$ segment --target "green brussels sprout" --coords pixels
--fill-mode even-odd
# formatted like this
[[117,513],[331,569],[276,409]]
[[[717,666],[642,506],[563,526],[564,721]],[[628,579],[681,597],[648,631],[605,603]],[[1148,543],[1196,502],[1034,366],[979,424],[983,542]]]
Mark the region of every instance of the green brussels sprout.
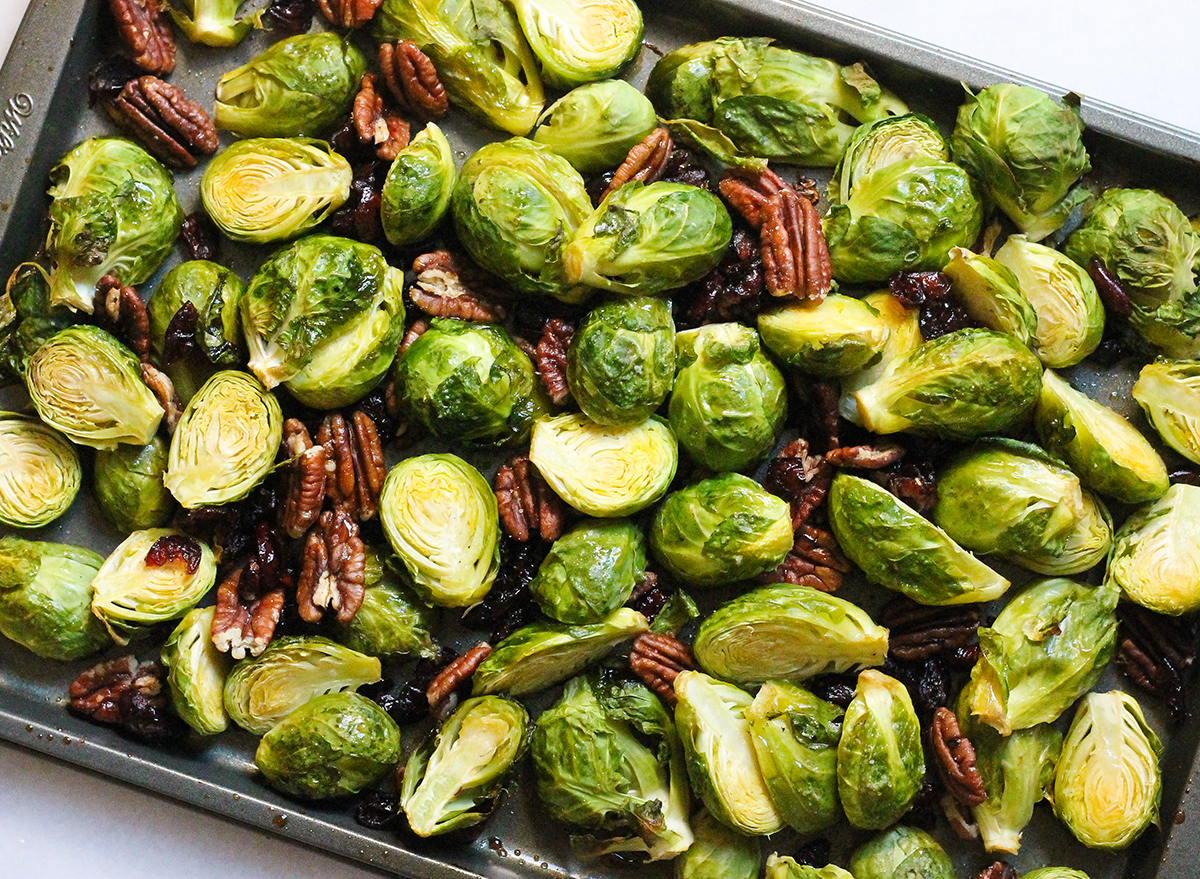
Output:
[[920,163],[944,163],[950,160],[949,146],[932,119],[918,112],[878,119],[853,131],[839,160],[829,186],[830,199],[835,203],[847,203],[858,186],[874,172],[893,165]]
[[581,224],[561,253],[567,282],[629,295],[649,295],[682,287],[707,275],[720,262],[732,237],[732,221],[721,199],[705,189],[681,183],[631,181],[608,196]]
[[0,411],[0,523],[21,528],[41,527],[57,519],[72,505],[82,481],[82,470],[76,450],[61,433],[32,418]]
[[1160,764],[1162,746],[1134,697],[1116,690],[1105,693],[1090,693],[1085,696],[1063,741],[1061,754],[1056,765],[1051,801],[1057,816],[1080,842],[1091,848],[1117,850],[1127,848],[1151,823],[1158,825],[1162,782]]
[[238,45],[255,25],[255,15],[238,20],[237,13],[244,0],[173,0],[165,6],[173,21],[190,41],[213,47],[226,48]]
[[1083,484],[1094,491],[1126,503],[1138,503],[1155,500],[1169,488],[1168,475],[1163,460],[1141,433],[1119,414],[1077,390],[1050,369],[1043,372],[1041,393],[1035,416],[1037,432],[1045,449],[1063,460],[1079,477]]
[[290,796],[305,800],[319,800],[343,797],[356,793],[378,780],[394,768],[401,754],[401,736],[396,722],[374,702],[356,693],[338,692],[318,696],[306,702],[265,733],[256,750],[255,764],[272,787]]
[[692,844],[672,862],[674,879],[757,879],[761,860],[760,844],[757,838],[735,831],[711,816],[705,809],[701,808],[691,819],[691,827],[694,838]]
[[1000,207],[1031,241],[1039,241],[1060,228],[1074,209],[1089,197],[1083,188],[1071,188],[1092,167],[1081,137],[1083,125],[1076,107],[1060,105],[1039,89],[1010,83],[991,85],[974,94],[966,88],[966,101],[959,109],[951,144],[955,161],[970,170],[989,199]]
[[686,625],[700,616],[699,608],[695,602],[688,593],[682,590],[677,590],[670,593],[651,625],[651,631],[675,637]]
[[683,754],[671,715],[656,696],[638,683],[606,675],[602,678],[576,677],[567,682],[561,699],[539,717],[530,742],[539,799],[550,817],[586,832],[571,835],[572,846],[580,857],[595,857],[616,852],[645,854],[650,861],[672,858],[691,847],[693,835],[688,822],[688,789]]
[[532,134],[532,140],[548,147],[567,160],[582,174],[595,174],[615,168],[623,162],[630,150],[654,131],[658,124],[657,116],[651,103],[641,92],[623,80],[610,79],[578,86],[543,111]]
[[768,856],[765,868],[764,879],[856,879],[851,874],[836,865],[830,864],[820,868],[799,863],[789,856],[781,856],[774,853]]
[[36,263],[22,263],[17,266],[7,280],[4,292],[0,296],[0,387],[26,384],[29,362],[38,349],[57,332],[75,323],[74,313],[65,306],[51,308],[49,276],[45,269]]
[[583,3],[572,0],[512,0],[512,6],[531,49],[537,58],[544,82],[558,88],[567,89],[614,76],[639,53],[642,44],[643,22],[641,11],[634,0],[611,0]]
[[216,580],[216,563],[212,550],[206,545],[170,528],[157,528],[132,532],[105,560],[92,580],[92,611],[101,621],[117,644],[126,645],[132,638],[146,634],[151,626],[161,622],[181,618],[211,590]]
[[538,692],[570,678],[608,654],[615,645],[633,638],[650,628],[643,614],[623,606],[599,622],[586,625],[572,625],[554,622],[530,624],[520,628],[502,640],[476,670],[473,676],[473,695],[499,693],[520,696]]
[[141,378],[141,364],[137,356],[108,333],[98,327],[81,325],[63,329],[50,338],[30,359],[27,383],[29,395],[42,421],[65,434],[76,443],[100,449],[114,449],[119,442],[145,446],[156,433],[164,413],[162,406]]
[[299,708],[318,696],[355,690],[360,686],[381,680],[381,660],[357,652],[323,637],[311,636],[275,637],[260,655],[241,659],[232,668],[225,680],[223,699],[228,716],[239,726],[256,735],[262,735]]
[[301,403],[318,408],[334,408],[354,402],[364,395],[390,367],[404,331],[403,272],[390,266],[376,247],[344,238],[315,234],[299,240],[276,253],[260,268],[240,302],[243,331],[250,352],[249,367],[269,390],[282,383]]
[[230,664],[228,656],[216,648],[211,637],[212,622],[215,610],[211,607],[194,608],[186,614],[161,649],[162,664],[168,669],[167,681],[176,713],[193,729],[201,735],[214,735],[227,729],[229,717],[225,709],[223,691]]
[[168,446],[161,437],[155,435],[146,446],[118,446],[116,450],[98,451],[95,456],[93,474],[93,492],[102,513],[111,524],[122,532],[162,527],[170,520],[174,507],[171,495],[163,482],[168,462]]
[[563,250],[593,209],[581,175],[565,160],[546,147],[521,137],[502,142],[487,144],[468,159],[461,169],[452,197],[451,206],[455,229],[465,248],[481,267],[503,278],[521,292],[549,295],[567,302],[582,302],[592,291],[576,282],[568,284],[563,265]]
[[416,598],[399,577],[390,570],[377,551],[368,547],[365,554],[364,593],[361,605],[349,622],[335,622],[333,633],[336,640],[355,651],[373,656],[412,655],[424,658],[435,658],[439,651],[432,632],[435,622],[434,610]]
[[529,585],[535,601],[547,615],[561,622],[583,624],[600,622],[628,600],[635,586],[645,578],[646,553],[644,536],[639,528],[627,520],[593,520],[579,522],[554,542]]
[[221,231],[234,240],[256,243],[267,243],[289,239],[316,226],[344,203],[349,196],[353,173],[349,163],[326,141],[309,138],[260,137],[237,142],[218,153],[205,167],[200,186],[204,208]]
[[209,379],[186,406],[171,439],[163,484],[183,507],[190,509],[202,506],[223,504],[244,498],[271,472],[282,441],[283,417],[279,402],[251,374],[225,369]]
[[877,311],[888,330],[888,335],[877,360],[872,364],[851,375],[842,378],[840,383],[842,392],[839,398],[839,411],[841,416],[859,425],[864,424],[858,401],[860,395],[869,400],[869,388],[884,381],[907,356],[924,343],[920,330],[918,310],[908,308],[885,289],[867,295],[862,301]]
[[367,66],[365,56],[348,39],[331,32],[316,32],[290,37],[273,44],[245,64],[221,76],[216,89],[215,125],[240,137],[283,137],[318,136],[341,116],[349,111]]
[[786,416],[786,385],[781,373],[760,349],[758,333],[738,323],[712,324],[678,334],[676,343],[678,372],[668,408],[671,427],[690,456],[699,464],[717,472],[748,469],[762,462],[774,446]]
[[57,660],[75,660],[94,654],[112,641],[100,620],[91,612],[93,578],[103,563],[102,557],[88,549],[43,541],[27,541],[11,536],[0,537],[0,634],[45,658]]
[[567,354],[567,381],[572,395],[583,411],[592,421],[602,425],[634,425],[643,422],[661,406],[673,386],[676,368],[675,329],[669,301],[656,297],[626,297],[622,296],[599,305],[588,314],[572,338]]
[[1104,192],[1085,221],[1064,244],[1064,253],[1081,266],[1087,266],[1093,258],[1100,260],[1120,281],[1132,301],[1131,325],[1148,341],[1159,347],[1168,358],[1192,358],[1200,355],[1196,338],[1200,333],[1200,297],[1197,293],[1196,271],[1200,257],[1200,235],[1174,203],[1150,190],[1112,188]]
[[1156,612],[1176,616],[1191,613],[1200,608],[1200,487],[1181,483],[1173,485],[1155,502],[1135,511],[1118,530],[1106,572],[1107,581],[1114,584],[1131,600]]
[[996,261],[1011,270],[1017,278],[1022,292],[1038,314],[1034,343],[1035,352],[1046,366],[1056,368],[1074,365],[1095,350],[1102,338],[1105,320],[1105,313],[1094,283],[1086,270],[1054,249],[1033,242],[1021,235],[1011,235],[996,254]]
[[404,769],[400,795],[402,808],[413,832],[422,837],[438,835],[477,824],[486,818],[498,801],[509,770],[525,750],[528,739],[529,716],[520,703],[497,696],[484,696],[465,700],[433,737],[428,738],[410,756]]
[[826,378],[833,378],[850,375],[878,361],[890,334],[887,323],[877,310],[862,300],[834,293],[817,302],[794,303],[758,314],[757,325],[763,344],[780,359],[804,373]]
[[935,839],[921,830],[901,825],[876,836],[857,848],[851,856],[850,866],[854,879],[955,879],[956,875],[951,859]]
[[64,305],[73,310],[91,313],[97,284],[104,275],[115,275],[124,284],[137,285],[148,279],[166,258],[182,226],[184,215],[174,191],[170,172],[139,146],[121,137],[90,138],[69,151],[50,172],[50,228],[45,247],[51,265],[49,306]]
[[674,434],[665,421],[654,416],[635,426],[605,427],[580,414],[566,414],[552,418],[540,418],[534,424],[529,455],[531,461],[553,491],[568,504],[588,516],[608,518],[632,515],[658,501],[666,492],[675,475],[678,462],[678,445]]
[[429,237],[447,213],[457,175],[453,154],[447,138],[438,126],[430,121],[396,157],[389,168],[381,191],[380,218],[382,229],[389,243],[395,246],[409,245]]
[[1052,867],[1043,867],[1024,874],[1023,879],[1089,879],[1088,875],[1082,871],[1066,867]]
[[1036,581],[1008,603],[991,626],[979,628],[980,653],[963,699],[970,714],[1007,736],[1012,732],[1056,720],[1075,700],[1095,684],[1104,671],[1115,649],[1117,588],[1108,586],[1092,587],[1061,578]]
[[499,516],[495,493],[479,471],[462,459],[450,454],[427,454],[402,460],[388,472],[380,497],[380,519],[389,543],[411,577],[413,588],[421,598],[438,606],[467,607],[480,601],[491,587],[499,568]]
[[1031,351],[1012,336],[986,329],[965,329],[947,334],[921,345],[891,365],[879,379],[854,394],[861,423],[874,432],[883,434],[906,431],[954,439],[971,439],[1007,430],[1035,406],[1041,387],[1041,363]]
[[945,605],[989,601],[1002,595],[1009,587],[1009,581],[965,550],[949,535],[884,488],[862,478],[841,471],[835,476],[829,493],[828,508],[832,531],[846,555],[862,569],[869,580],[906,595],[913,600],[925,605]]
[[396,392],[402,409],[434,436],[476,446],[518,443],[527,439],[534,419],[547,413],[549,405],[530,359],[516,344],[505,330],[497,326],[450,318],[435,318],[397,361],[395,369]]
[[504,2],[492,0],[385,0],[374,20],[375,36],[384,41],[411,40],[431,58],[452,102],[488,124],[512,134],[524,135],[532,129],[544,105],[544,91],[537,61],[521,31],[515,12]]
[[780,681],[769,681],[760,688],[746,714],[758,763],[772,799],[786,824],[803,834],[814,833],[827,829],[837,822],[841,814],[837,790],[837,748],[841,733],[842,709],[793,684]]
[[770,680],[802,681],[820,674],[852,671],[883,664],[888,644],[888,630],[875,624],[864,610],[851,603],[806,585],[774,584],[746,593],[723,604],[700,626],[693,648],[698,665],[710,674],[741,684],[755,684]]
[[1160,358],[1143,367],[1132,389],[1132,396],[1139,404],[1149,421],[1165,444],[1193,462],[1200,463],[1200,360],[1173,361]]
[[656,512],[650,532],[650,550],[673,576],[696,586],[717,586],[747,579],[778,566],[792,548],[794,541],[789,504],[769,493],[753,480],[740,474],[727,473],[670,494]]
[[1037,344],[1038,313],[1022,291],[1019,279],[1007,266],[990,257],[974,253],[963,246],[950,249],[950,259],[943,270],[952,280],[952,291],[973,318],[986,327],[1012,336],[1025,345],[1032,348]]

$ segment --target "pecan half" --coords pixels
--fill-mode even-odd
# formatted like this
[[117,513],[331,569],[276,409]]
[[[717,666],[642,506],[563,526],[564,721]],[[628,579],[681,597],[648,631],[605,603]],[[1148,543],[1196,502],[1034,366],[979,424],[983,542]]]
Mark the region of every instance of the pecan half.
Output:
[[718,190],[727,203],[756,231],[762,228],[768,200],[788,187],[785,181],[768,168],[759,175],[737,169],[728,169],[718,183]]
[[534,535],[550,542],[557,540],[563,530],[565,511],[562,501],[545,482],[530,461],[527,454],[513,456],[498,469],[495,480],[495,490],[502,524],[506,533],[517,541],[526,542]]
[[345,623],[352,619],[361,605],[365,589],[365,549],[358,532],[358,526],[347,513],[340,511],[326,511],[309,531],[305,542],[303,564],[297,583],[297,604],[300,617],[307,622],[314,623],[320,620],[325,609],[335,610],[338,622]]
[[178,422],[183,410],[183,405],[169,377],[163,372],[148,362],[143,361],[140,365],[140,370],[143,381],[152,392],[164,411],[163,419],[169,431],[173,431]]
[[884,442],[879,444],[838,447],[828,451],[825,456],[826,461],[836,467],[872,470],[877,470],[898,464],[907,451],[899,445]]
[[[292,586],[291,574],[287,568],[282,539],[268,523],[265,517],[274,515],[275,508],[268,494],[257,491],[241,504],[239,520],[231,525],[218,545],[222,546],[221,566],[230,570],[219,587],[211,630],[212,640],[217,648],[237,659],[250,655],[260,655],[270,642],[283,611],[285,591]],[[246,526],[241,520],[255,523]]]
[[503,306],[492,300],[502,294],[493,278],[468,259],[445,250],[438,250],[418,256],[414,261],[413,270],[417,276],[415,284],[407,293],[416,307],[427,314],[438,317],[449,317],[484,323],[502,323],[507,319],[507,313]]
[[412,344],[429,329],[429,321],[419,317],[407,330],[398,348],[397,357],[403,356]]
[[982,623],[981,606],[976,604],[934,607],[921,605],[903,596],[899,596],[886,603],[880,612],[879,623],[889,629],[889,652],[898,659],[908,661],[925,659],[943,654],[953,659],[957,651],[972,644]]
[[116,99],[104,103],[104,108],[111,119],[155,156],[171,167],[186,170],[196,167],[199,157],[214,154],[219,146],[219,139],[215,126],[202,106],[186,97],[179,88],[156,77],[147,75],[127,82]]
[[1196,652],[1196,623],[1179,618],[1163,616],[1133,603],[1123,602],[1117,606],[1118,638],[1117,665],[1136,686],[1164,700],[1169,708],[1172,722],[1178,725],[1187,721],[1190,715],[1187,698]]
[[949,708],[941,707],[935,711],[930,731],[930,743],[935,759],[935,766],[948,792],[960,803],[973,806],[983,803],[988,797],[977,767],[975,751],[969,740],[962,734],[956,715]]
[[359,28],[370,22],[382,4],[382,0],[316,0],[317,6],[325,18],[333,25],[348,28]]
[[793,548],[778,568],[759,575],[758,582],[775,583],[782,582],[809,586],[824,592],[835,592],[842,583],[844,575],[851,571],[851,563],[844,557],[831,532],[804,523],[797,531]]
[[121,39],[136,65],[149,74],[165,75],[174,71],[176,60],[176,43],[171,29],[166,19],[164,4],[157,0],[109,0],[109,6],[114,16]]
[[539,376],[552,402],[556,405],[565,405],[571,398],[566,376],[567,370],[567,350],[574,336],[575,328],[570,322],[557,318],[552,318],[546,324],[541,338],[536,347],[536,363]]
[[666,128],[657,128],[644,139],[632,148],[624,161],[615,171],[612,179],[600,197],[601,201],[626,184],[635,180],[648,184],[657,181],[664,172],[673,150],[672,138]]
[[435,710],[462,684],[471,678],[477,668],[490,654],[493,648],[486,642],[480,642],[455,659],[438,673],[426,689],[426,697],[431,709]]
[[1018,874],[1015,868],[1005,862],[997,861],[991,865],[983,869],[975,879],[1018,879]]
[[299,420],[292,418],[284,422],[282,448],[289,461],[284,468],[283,487],[284,500],[279,509],[279,523],[289,537],[297,540],[318,520],[327,490],[327,447],[314,443],[307,429]]
[[361,522],[370,520],[377,515],[379,497],[387,469],[381,440],[373,419],[361,410],[355,410],[348,418],[340,413],[332,413],[326,416],[318,431],[317,442],[325,446],[327,451],[327,493],[335,509],[346,513],[354,520]]
[[165,670],[159,663],[152,661],[139,663],[132,654],[97,664],[81,674],[69,686],[69,707],[73,712],[96,722],[116,726],[137,738],[153,743],[161,743],[177,737],[183,733],[182,723],[171,712],[169,695],[165,682]]
[[394,44],[386,42],[380,45],[378,57],[384,81],[401,108],[426,120],[436,119],[445,114],[449,106],[448,95],[438,76],[436,68],[431,59],[412,41],[404,40]]
[[283,588],[273,588],[259,595],[243,594],[242,581],[246,574],[246,568],[239,568],[223,581],[218,589],[211,631],[212,642],[220,652],[227,652],[235,659],[260,655],[270,643],[282,613],[284,602]]
[[763,484],[768,491],[788,501],[791,505],[793,529],[798,530],[808,521],[825,500],[832,480],[832,469],[821,455],[812,454],[807,440],[801,437],[786,445],[768,464]]
[[374,145],[376,156],[385,161],[393,160],[408,145],[410,132],[408,123],[398,113],[385,106],[382,96],[376,91],[376,78],[373,73],[363,74],[359,91],[354,100],[352,116],[356,132],[361,143]]
[[145,304],[132,286],[124,285],[113,275],[105,275],[98,282],[93,302],[93,320],[97,325],[123,342],[144,362],[149,355],[149,319]]
[[691,650],[685,644],[669,636],[653,632],[643,632],[634,640],[629,660],[631,670],[672,709],[678,702],[672,685],[680,672],[697,668]]

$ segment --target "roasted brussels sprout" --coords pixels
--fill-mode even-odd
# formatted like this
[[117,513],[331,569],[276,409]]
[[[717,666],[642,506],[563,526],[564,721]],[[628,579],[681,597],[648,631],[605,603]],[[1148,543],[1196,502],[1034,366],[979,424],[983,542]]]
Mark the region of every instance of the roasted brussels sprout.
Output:
[[171,495],[163,482],[168,460],[167,442],[155,435],[146,446],[119,446],[114,450],[96,452],[93,471],[93,493],[102,513],[111,524],[124,533],[167,525],[174,508]]
[[1160,358],[1143,367],[1132,389],[1132,396],[1140,405],[1150,423],[1165,443],[1193,462],[1200,463],[1200,360],[1173,361]]
[[390,166],[381,191],[380,220],[385,237],[394,246],[408,245],[429,237],[448,211],[457,173],[451,148],[446,136],[436,124],[428,123],[399,154]]
[[366,68],[366,59],[349,39],[330,32],[315,32],[291,37],[273,44],[245,64],[223,75],[217,84],[214,120],[217,127],[228,130],[241,137],[283,137],[318,136],[350,108]]
[[75,314],[67,306],[51,307],[49,275],[43,267],[36,263],[20,263],[7,280],[4,291],[0,295],[0,387],[25,384],[27,378],[29,362],[38,349],[53,335],[76,322]]
[[499,567],[499,520],[495,494],[479,471],[457,456],[446,454],[427,454],[403,460],[389,471],[380,496],[380,518],[389,543],[410,575],[414,589],[424,599],[440,606],[467,607],[479,601],[490,589]]
[[78,456],[70,442],[59,432],[34,419],[11,413],[0,412],[0,523],[21,528],[41,527],[55,520],[69,508],[77,495],[82,479],[82,472]]
[[1106,574],[1109,582],[1116,584],[1129,599],[1156,612],[1178,616],[1200,610],[1200,487],[1182,483],[1173,485],[1157,501],[1134,512],[1117,532]]
[[873,173],[893,165],[931,162],[942,163],[950,161],[949,146],[932,119],[920,113],[908,113],[873,121],[875,122],[854,131],[840,157],[830,183],[831,201],[843,203],[848,202],[858,186]]
[[185,615],[161,649],[161,660],[168,670],[167,681],[176,713],[193,729],[201,735],[214,735],[226,729],[229,718],[224,705],[223,691],[230,664],[228,656],[217,649],[210,636],[215,608],[194,608]]
[[305,800],[318,800],[342,797],[356,793],[392,770],[401,755],[399,728],[394,720],[374,702],[356,693],[337,692],[318,696],[306,702],[265,733],[255,753],[255,763],[270,785],[290,796]]
[[510,768],[526,749],[529,718],[525,708],[518,702],[496,696],[485,696],[464,701],[434,735],[426,739],[410,756],[404,768],[400,799],[410,829],[419,836],[428,837],[471,826],[485,819],[497,802]]
[[104,561],[102,557],[88,549],[43,541],[27,541],[11,536],[0,537],[0,633],[41,657],[57,660],[75,660],[91,655],[112,642],[101,621],[91,612],[92,580]]
[[850,865],[854,879],[944,879],[955,879],[956,875],[952,861],[936,840],[928,834],[918,829],[899,825],[873,838],[856,849],[851,858]]
[[1160,761],[1162,746],[1135,699],[1119,690],[1105,693],[1089,693],[1084,698],[1065,737],[1056,767],[1051,800],[1055,813],[1083,844],[1092,848],[1115,850],[1126,848],[1151,824],[1158,824],[1161,789]]
[[574,0],[512,0],[512,5],[528,43],[539,62],[544,82],[557,88],[568,89],[587,83],[610,78],[635,57],[641,48],[643,28],[642,14],[634,0],[593,0],[589,2]]
[[623,80],[609,79],[579,86],[566,94],[543,112],[531,136],[534,141],[543,144],[567,160],[582,174],[594,174],[617,167],[632,148],[646,138],[657,127],[658,121],[652,104],[641,92]]
[[768,858],[765,867],[764,879],[856,879],[851,874],[836,865],[830,864],[820,868],[800,863],[788,856],[781,856],[773,852]]
[[322,637],[310,636],[275,637],[260,656],[244,658],[235,664],[226,679],[223,694],[224,704],[230,718],[241,727],[256,735],[262,735],[301,706],[320,696],[354,690],[361,685],[378,682],[381,677],[380,660],[360,653]]
[[529,586],[535,600],[546,615],[563,623],[598,623],[626,602],[634,589],[646,576],[645,538],[639,528],[627,520],[586,520],[574,526],[554,542]]
[[334,639],[354,650],[372,656],[412,655],[433,659],[439,652],[432,631],[435,621],[433,609],[416,599],[409,588],[389,568],[377,551],[367,548],[365,555],[364,594],[361,606],[349,622],[334,624]]
[[1066,867],[1056,867],[1053,866],[1040,868],[1024,874],[1023,879],[1089,879],[1088,875],[1082,871]]
[[949,261],[942,270],[952,279],[952,291],[973,318],[988,328],[1010,335],[1031,348],[1037,344],[1038,313],[1022,291],[1020,281],[1010,268],[990,257],[974,253],[964,247],[951,248]]
[[919,323],[919,310],[908,308],[888,291],[884,290],[869,294],[862,301],[877,311],[888,329],[887,339],[880,352],[879,358],[871,365],[841,379],[841,395],[839,399],[839,411],[841,416],[859,425],[863,423],[858,401],[859,395],[864,395],[864,399],[869,399],[869,389],[885,380],[905,358],[923,344]]
[[828,378],[835,378],[855,373],[877,361],[890,334],[887,323],[877,310],[862,300],[834,293],[817,303],[793,303],[758,315],[757,326],[764,345],[781,360],[807,374]]
[[691,819],[691,827],[694,837],[692,844],[674,860],[674,879],[758,879],[761,858],[760,845],[757,838],[735,831],[711,816],[705,809],[701,808]]
[[173,21],[190,41],[214,47],[235,47],[255,27],[254,16],[238,19],[237,13],[244,0],[174,0],[165,5]]

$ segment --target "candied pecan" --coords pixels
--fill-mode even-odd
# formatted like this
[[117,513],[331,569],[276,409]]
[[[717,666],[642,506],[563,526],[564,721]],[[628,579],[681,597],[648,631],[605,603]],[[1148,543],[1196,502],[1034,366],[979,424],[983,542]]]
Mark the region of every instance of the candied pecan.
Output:
[[318,431],[317,442],[327,448],[327,493],[336,509],[344,512],[359,522],[367,521],[377,516],[379,497],[387,469],[381,440],[374,421],[363,410],[355,409],[348,418],[340,413],[332,413],[326,416]]
[[147,308],[133,286],[122,285],[114,275],[105,275],[98,282],[93,302],[93,319],[97,325],[122,341],[144,362],[149,355],[149,321]]
[[417,281],[407,294],[416,307],[427,314],[438,317],[450,317],[482,323],[503,323],[507,317],[507,312],[501,304],[493,301],[494,297],[503,295],[495,280],[467,258],[442,249],[417,256],[412,265]]
[[794,297],[804,301],[819,302],[830,291],[832,279],[831,263],[819,216],[811,202],[788,187],[767,199],[762,211],[761,244],[767,291],[777,297]]
[[898,596],[884,605],[880,613],[879,623],[889,629],[889,653],[904,661],[924,659],[941,654],[948,654],[973,642],[981,622],[981,605],[973,604],[934,607],[921,605],[903,596]]
[[183,405],[169,377],[163,372],[148,362],[143,361],[140,365],[140,370],[143,381],[152,392],[164,411],[163,419],[169,431],[173,431],[183,411]]
[[346,513],[339,510],[325,512],[308,532],[304,548],[303,564],[297,583],[297,603],[300,618],[312,624],[320,620],[324,609],[335,610],[338,622],[345,624],[352,619],[361,605],[365,589],[365,549],[358,532],[358,524]]
[[979,838],[979,831],[972,812],[968,806],[960,802],[950,792],[944,792],[940,798],[939,802],[942,812],[951,828],[961,840],[973,840]]
[[189,537],[181,535],[167,535],[157,539],[146,553],[143,563],[148,567],[160,567],[177,562],[182,563],[188,575],[194,575],[199,568],[202,557],[202,551],[199,543]]
[[512,457],[498,469],[495,481],[495,489],[502,524],[506,533],[516,540],[524,542],[537,535],[550,543],[562,535],[565,513],[562,501],[547,485],[525,454]]
[[351,186],[350,197],[330,215],[331,228],[338,235],[369,243],[374,243],[384,240],[380,217],[380,207],[382,196],[382,188],[385,181],[388,167],[385,162],[373,161],[356,167]]
[[325,18],[333,25],[348,28],[359,28],[370,22],[382,4],[382,0],[316,0],[317,6]]
[[197,103],[187,98],[179,88],[154,76],[147,75],[129,81],[115,99],[104,102],[104,108],[111,119],[150,152],[169,166],[184,170],[195,168],[199,157],[214,154],[219,146],[218,133],[207,112]]
[[768,464],[763,484],[768,491],[788,501],[791,506],[793,528],[798,530],[805,524],[826,498],[832,479],[832,469],[821,455],[810,454],[808,441],[801,436],[786,446]]
[[667,129],[659,127],[653,131],[631,149],[624,161],[615,171],[612,178],[600,197],[601,201],[626,184],[636,180],[648,184],[658,180],[667,166],[673,147],[672,139]]
[[157,75],[166,75],[174,70],[176,59],[176,46],[174,37],[165,15],[165,4],[157,0],[109,0],[109,6],[116,20],[118,32],[134,63],[145,72]]
[[161,743],[177,737],[183,733],[182,723],[171,712],[169,692],[165,684],[165,670],[159,663],[152,661],[139,663],[132,654],[100,663],[79,675],[71,684],[69,690],[69,707],[73,712],[97,722],[115,726],[139,739],[153,743]]
[[768,583],[782,582],[810,586],[824,592],[833,592],[841,586],[843,575],[851,571],[851,565],[842,553],[831,533],[808,524],[803,524],[797,529],[793,548],[778,568],[758,576],[759,582]]
[[207,213],[201,209],[187,215],[181,229],[181,236],[185,252],[189,260],[215,260],[217,256],[218,236],[217,228]]
[[960,803],[973,806],[983,803],[988,797],[977,767],[974,748],[968,738],[962,734],[956,715],[947,707],[940,707],[935,711],[929,735],[931,748],[935,757],[935,766],[948,792]]
[[740,169],[727,169],[718,184],[718,190],[727,203],[756,231],[762,228],[768,200],[788,187],[785,181],[768,168],[758,174]]
[[1196,626],[1194,622],[1158,614],[1133,603],[1123,602],[1117,606],[1118,636],[1117,665],[1135,685],[1167,702],[1173,724],[1179,725],[1187,721],[1190,715],[1187,703],[1187,696],[1196,654]]
[[682,325],[693,326],[717,322],[752,321],[759,312],[764,281],[762,256],[757,240],[739,224],[734,230],[730,245],[718,266],[694,285],[696,292],[686,311],[686,320],[676,321]]
[[316,10],[313,0],[272,0],[262,13],[260,21],[264,29],[289,36],[299,35],[307,32],[310,28]]
[[575,328],[572,324],[564,320],[556,318],[547,321],[543,334],[536,347],[536,363],[540,379],[552,402],[557,405],[565,405],[571,398],[566,376],[567,370],[567,350],[574,336]]
[[832,449],[826,453],[825,460],[835,467],[840,467],[871,470],[878,470],[897,464],[904,456],[906,451],[902,446],[885,442],[874,445],[845,446]]
[[327,490],[327,447],[314,443],[306,427],[297,419],[291,418],[284,422],[282,446],[288,460],[284,474],[284,500],[279,509],[279,523],[289,537],[299,539],[318,520]]
[[248,568],[238,568],[218,586],[214,615],[211,626],[211,638],[218,651],[229,653],[234,659],[260,655],[269,644],[282,614],[285,593],[281,587],[270,589],[259,595],[244,595],[241,586]]
[[991,865],[983,869],[975,879],[1018,879],[1018,874],[1014,867],[1004,862],[996,861]]
[[501,560],[498,573],[492,587],[481,601],[463,613],[462,622],[466,628],[490,631],[489,640],[496,643],[532,619],[537,612],[529,584],[537,572],[547,549],[542,543],[520,542],[507,535],[502,535],[500,547]]
[[493,648],[486,642],[480,642],[455,659],[439,672],[426,689],[426,696],[429,706],[435,710],[462,684],[471,678],[477,668],[490,654]]
[[395,99],[402,109],[426,120],[432,120],[444,115],[449,106],[448,95],[438,76],[436,68],[431,59],[412,41],[405,40],[392,44],[386,42],[380,45],[378,59],[384,80]]
[[1103,260],[1098,257],[1093,257],[1088,261],[1087,270],[1095,285],[1106,310],[1121,317],[1129,317],[1132,312],[1132,302],[1120,279],[1115,273],[1111,272]]
[[407,330],[400,344],[397,354],[398,357],[402,356],[415,341],[429,329],[429,321],[420,317]]
[[[374,144],[376,156],[381,160],[392,161],[409,143],[409,124],[391,108],[385,106],[382,96],[376,91],[376,78],[374,74],[368,73],[363,75],[358,93],[354,100],[352,117],[357,135],[362,144]],[[326,3],[330,0],[318,0],[319,3]],[[344,2],[355,2],[355,0],[344,0]]]
[[691,650],[686,645],[670,636],[654,632],[643,632],[633,642],[629,660],[631,670],[672,709],[678,702],[672,685],[680,672],[697,668]]
[[273,493],[261,487],[238,505],[237,519],[216,543],[221,549],[221,568],[227,571],[218,590],[214,617],[211,629],[213,642],[219,650],[230,653],[235,659],[261,654],[272,638],[283,611],[285,590],[292,588],[292,576],[287,568],[282,539],[268,523],[267,518],[274,517],[276,506]]

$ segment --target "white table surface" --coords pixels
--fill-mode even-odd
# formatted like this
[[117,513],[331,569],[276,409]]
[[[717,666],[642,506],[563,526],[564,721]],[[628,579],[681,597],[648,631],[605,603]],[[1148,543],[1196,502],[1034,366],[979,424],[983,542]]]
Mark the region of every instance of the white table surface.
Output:
[[[332,879],[369,879],[383,875],[355,864],[136,789],[0,741],[0,879],[65,879],[82,875],[94,879]],[[1200,31],[1200,5],[1186,0],[1171,2],[1116,0],[1010,0],[988,3],[939,0],[815,0],[821,5],[851,15],[1200,133],[1200,79],[1197,75],[1195,41]],[[0,0],[0,56],[6,53],[27,0]],[[48,0],[68,7],[97,0]]]

